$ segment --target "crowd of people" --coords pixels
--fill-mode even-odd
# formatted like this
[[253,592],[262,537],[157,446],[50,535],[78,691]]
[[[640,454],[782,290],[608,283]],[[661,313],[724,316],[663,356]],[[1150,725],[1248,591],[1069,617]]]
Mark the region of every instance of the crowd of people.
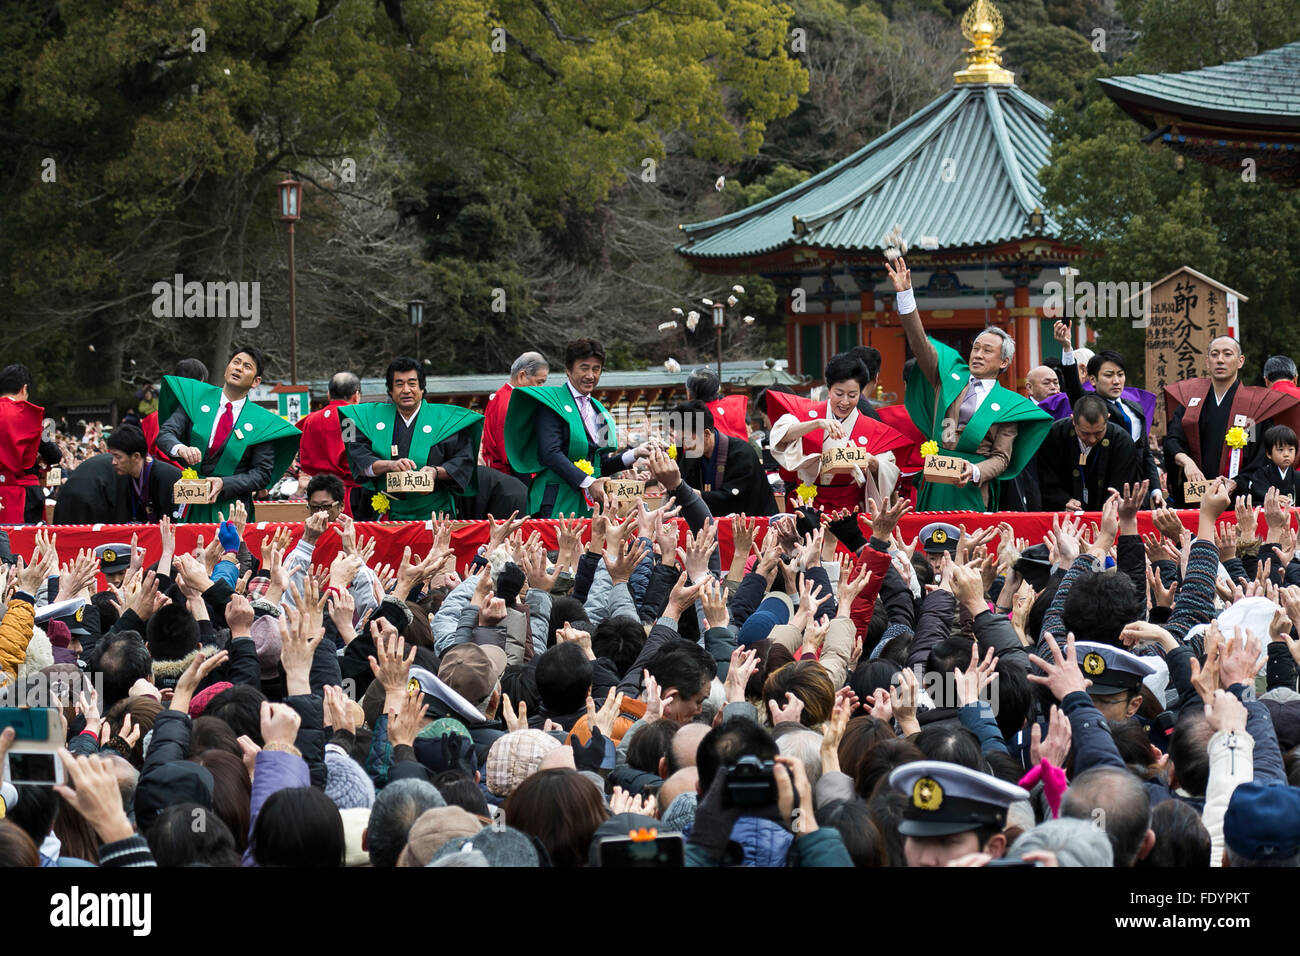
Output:
[[[61,554],[55,529],[37,529],[28,554],[0,547],[0,695],[55,707],[61,784],[7,776],[0,793],[0,864],[36,866],[986,866],[1239,867],[1300,865],[1300,565],[1289,485],[1296,441],[1278,422],[1297,401],[1289,391],[1242,386],[1240,348],[1229,339],[1212,342],[1207,379],[1171,387],[1165,470],[1147,443],[1152,411],[1126,389],[1123,359],[1110,351],[1033,374],[1027,397],[999,384],[1016,344],[995,328],[978,337],[967,359],[923,334],[904,261],[889,266],[915,361],[904,406],[879,408],[867,400],[880,357],[851,351],[828,362],[824,401],[770,389],[760,402],[765,445],[751,445],[745,407],[697,372],[666,434],[628,447],[595,394],[606,356],[594,340],[570,342],[558,386],[543,355],[522,355],[484,415],[427,401],[420,363],[397,357],[387,369],[388,402],[360,402],[356,375],[335,375],[328,404],[293,427],[248,399],[266,365],[255,348],[236,350],[217,387],[192,365],[164,379],[154,420],[113,430],[99,470],[74,469],[60,499],[92,513],[110,503],[116,521],[158,523],[160,552],[118,545]],[[1004,508],[1028,487],[1054,496],[1051,533],[1031,543],[1005,521],[975,532],[933,520],[909,543],[898,526],[911,510]],[[249,541],[254,496],[296,460],[306,480],[308,519]],[[430,522],[394,566],[382,563],[358,523],[376,518]],[[0,422],[24,429],[32,419],[24,369],[0,372]],[[455,519],[486,517],[488,542],[467,560],[451,547]],[[21,471],[0,485],[0,504],[24,512],[30,488]],[[924,460],[936,454],[961,460],[952,482],[925,481]],[[178,549],[177,521],[213,523],[211,541]],[[1184,499],[1183,479],[1200,484],[1191,529],[1169,505]],[[0,737],[9,767],[34,744],[11,726]],[[203,483],[204,500],[177,507],[168,496],[181,479]],[[555,542],[521,528],[528,516],[551,519]],[[44,455],[41,436],[4,454],[6,469],[31,448]],[[337,555],[316,556],[327,529],[342,541]]]

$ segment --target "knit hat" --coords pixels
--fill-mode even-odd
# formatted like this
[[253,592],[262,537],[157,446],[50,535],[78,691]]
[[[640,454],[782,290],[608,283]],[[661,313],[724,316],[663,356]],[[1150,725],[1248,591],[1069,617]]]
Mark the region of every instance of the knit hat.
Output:
[[188,711],[190,718],[196,718],[202,715],[215,696],[234,686],[230,681],[219,681],[210,685],[192,697]]
[[277,618],[270,615],[264,615],[256,618],[250,628],[250,636],[254,643],[262,680],[271,680],[277,676],[282,647],[281,636]]
[[498,828],[488,827],[471,836],[457,837],[445,843],[433,857],[435,861],[444,857],[462,852],[477,851],[482,853],[491,867],[539,867],[540,857],[534,844],[523,832],[507,827]]
[[749,616],[741,627],[737,637],[737,642],[742,645],[752,644],[767,637],[776,625],[789,623],[792,613],[792,604],[789,597],[781,592],[771,592],[765,596],[754,613]]
[[1223,834],[1226,846],[1236,854],[1253,861],[1279,860],[1289,858],[1300,852],[1300,789],[1281,784],[1264,784],[1252,781],[1240,784],[1233,792],[1223,821]]
[[45,631],[51,645],[54,663],[77,663],[77,654],[69,648],[72,639],[70,629],[66,623],[60,620],[52,620],[45,625]]
[[362,767],[339,746],[331,744],[326,747],[325,764],[327,769],[326,794],[340,810],[349,809],[370,809],[375,801],[375,790],[373,782]]
[[422,867],[427,865],[441,848],[451,840],[461,837],[470,837],[482,830],[482,825],[476,817],[459,806],[446,806],[425,811],[416,821],[409,831],[408,841],[397,862],[397,867]]
[[525,779],[536,771],[543,756],[550,751],[562,745],[555,737],[538,729],[525,729],[510,732],[494,741],[488,753],[486,764],[486,781],[489,792],[499,797],[506,797]]

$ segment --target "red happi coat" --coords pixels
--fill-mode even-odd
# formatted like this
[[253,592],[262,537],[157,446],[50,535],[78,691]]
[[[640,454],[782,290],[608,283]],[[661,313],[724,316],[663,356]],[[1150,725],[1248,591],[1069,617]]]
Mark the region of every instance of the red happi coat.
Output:
[[[347,458],[338,409],[350,403],[342,400],[333,400],[326,407],[313,412],[299,420],[296,425],[302,433],[299,448],[299,469],[304,478],[323,473],[334,474],[343,481],[345,488],[343,512],[350,515],[351,491],[356,487]],[[302,486],[305,494],[306,483],[304,479]]]
[[[849,437],[851,443],[877,457],[894,451],[896,459],[911,443],[909,439],[887,425],[860,413]],[[817,483],[818,493],[813,503],[819,510],[862,509],[863,490],[849,473],[835,475],[830,484]],[[829,414],[827,401],[816,402],[796,395],[768,390],[768,417],[775,423],[782,415],[789,414],[802,421],[826,418]],[[804,455],[821,454],[825,433],[820,429],[814,429],[801,438],[801,447]],[[793,489],[801,483],[798,475],[781,467],[780,473],[787,486],[787,507],[791,509],[799,506]]]
[[43,408],[26,401],[7,399],[0,399],[0,524],[20,524],[24,522],[27,488],[39,484],[39,479],[32,471],[37,464],[44,412]]

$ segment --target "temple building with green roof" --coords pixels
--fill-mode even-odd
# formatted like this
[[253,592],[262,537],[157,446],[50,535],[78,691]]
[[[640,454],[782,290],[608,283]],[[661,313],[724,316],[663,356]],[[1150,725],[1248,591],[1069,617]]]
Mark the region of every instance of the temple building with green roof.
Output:
[[1060,242],[1060,225],[1042,210],[1042,191],[1036,172],[1048,163],[1050,140],[1045,126],[1050,109],[1017,87],[993,42],[1002,31],[1002,17],[988,0],[976,0],[962,19],[963,34],[972,42],[965,69],[955,74],[951,89],[873,142],[794,188],[730,215],[681,227],[685,240],[676,250],[701,272],[731,276],[759,273],[775,282],[784,300],[789,370],[820,380],[826,359],[855,344],[871,345],[882,352],[881,388],[902,400],[902,365],[909,355],[884,263],[882,237],[896,225],[901,226],[922,318],[931,335],[964,353],[981,330],[993,324],[1013,334],[1018,350],[1003,384],[1019,390],[1029,369],[1061,351],[1051,334],[1052,320],[1043,316],[1044,286],[1081,255],[1079,249]]
[[1255,176],[1294,186],[1300,183],[1300,49],[1299,41],[1251,57],[1210,67],[1178,73],[1133,75],[1098,80],[1107,95],[1151,132],[1144,141],[1160,140],[1184,157],[1238,171],[1250,169]]

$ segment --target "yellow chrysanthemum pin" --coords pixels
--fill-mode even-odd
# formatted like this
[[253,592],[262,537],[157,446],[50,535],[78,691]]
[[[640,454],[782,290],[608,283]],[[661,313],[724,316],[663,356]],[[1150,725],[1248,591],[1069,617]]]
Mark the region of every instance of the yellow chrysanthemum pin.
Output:
[[669,445],[667,449],[667,454],[669,458],[674,460],[678,457],[678,453],[676,445]]
[[1228,430],[1225,439],[1225,443],[1230,447],[1236,449],[1244,448],[1248,443],[1249,439],[1246,430],[1239,426],[1234,426]]
[[182,472],[182,479],[197,479],[200,477],[197,471],[191,467],[187,467]]
[[381,514],[387,513],[390,509],[390,501],[386,494],[381,492],[375,494],[371,500],[371,506],[373,510]]
[[801,503],[805,505],[811,504],[819,491],[816,486],[803,483],[798,486],[795,491],[796,496]]
[[590,461],[586,459],[581,459],[574,462],[575,467],[589,476],[594,474],[594,468]]
[[938,442],[930,440],[921,444],[920,449],[920,453],[923,458],[937,454],[939,450]]

